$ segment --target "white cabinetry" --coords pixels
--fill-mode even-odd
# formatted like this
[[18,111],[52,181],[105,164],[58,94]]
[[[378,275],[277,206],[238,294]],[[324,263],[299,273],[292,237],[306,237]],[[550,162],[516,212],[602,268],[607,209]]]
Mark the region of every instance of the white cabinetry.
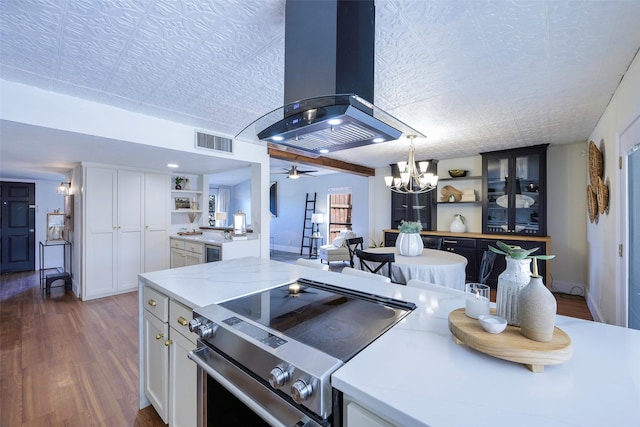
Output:
[[393,424],[383,419],[373,412],[356,403],[345,397],[344,405],[345,409],[344,414],[344,427],[393,427]]
[[156,410],[163,421],[171,427],[194,427],[197,423],[197,367],[187,356],[188,352],[196,348],[196,335],[188,331],[188,322],[192,315],[192,310],[146,285],[143,289],[143,297],[141,301],[144,306],[143,321],[143,361],[144,389],[146,397]]
[[144,174],[140,172],[99,167],[86,167],[84,177],[84,187],[85,201],[84,205],[85,231],[83,235],[83,299],[95,298],[137,289],[137,276],[143,269],[143,202]]
[[84,192],[83,205],[84,231],[82,235],[83,261],[82,298],[86,300],[136,290],[138,273],[169,268],[169,252],[167,248],[170,220],[168,212],[170,174],[148,173],[105,166],[91,166],[84,167]]
[[172,238],[170,239],[171,249],[171,268],[174,268],[200,264],[204,262],[203,254],[204,252],[204,245],[201,243],[191,242]]
[[169,254],[168,245],[170,230],[170,214],[168,213],[170,206],[170,196],[167,190],[170,184],[171,178],[169,174],[152,173],[145,173],[144,206],[145,227],[144,232],[144,271],[147,272],[165,269],[169,268]]
[[164,422],[168,422],[169,375],[168,371],[169,361],[169,327],[167,322],[168,318],[168,298],[162,294],[145,286],[143,293],[144,312],[143,317],[143,337],[145,361],[143,373],[145,394]]
[[170,300],[169,315],[170,336],[169,357],[169,426],[174,427],[194,427],[197,423],[197,368],[194,362],[187,358],[188,352],[196,348],[197,336],[188,330],[188,322],[192,317],[192,310],[175,301]]

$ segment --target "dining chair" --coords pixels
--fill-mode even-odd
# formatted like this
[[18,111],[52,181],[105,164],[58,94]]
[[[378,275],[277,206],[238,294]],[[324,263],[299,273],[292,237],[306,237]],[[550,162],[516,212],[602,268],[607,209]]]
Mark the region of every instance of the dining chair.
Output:
[[416,279],[410,279],[407,283],[407,287],[414,287],[429,290],[448,293],[453,295],[457,295],[462,296],[465,292],[461,290],[456,289]]
[[345,240],[345,243],[349,251],[350,261],[350,267],[353,268],[354,266],[354,262],[355,250],[359,248],[361,250],[363,250],[363,237],[353,237],[355,238],[350,238]]
[[421,236],[423,242],[424,248],[431,249],[441,250],[443,242],[443,238],[441,237]]
[[391,278],[377,274],[375,274],[365,271],[349,267],[344,267],[341,272],[344,274],[361,277],[365,277],[371,279],[382,281],[387,283],[391,283]]
[[496,253],[486,249],[483,253],[478,276],[478,283],[485,284],[493,269],[494,264],[496,257]]
[[314,260],[311,260],[303,258],[299,258],[296,260],[296,264],[299,265],[318,269],[326,271],[330,270],[329,269],[329,265],[325,264],[323,264]]
[[358,249],[356,249],[356,256],[359,257],[361,270],[376,274],[386,266],[388,267],[388,276],[391,281],[392,267],[392,263],[395,262],[395,253],[373,253]]

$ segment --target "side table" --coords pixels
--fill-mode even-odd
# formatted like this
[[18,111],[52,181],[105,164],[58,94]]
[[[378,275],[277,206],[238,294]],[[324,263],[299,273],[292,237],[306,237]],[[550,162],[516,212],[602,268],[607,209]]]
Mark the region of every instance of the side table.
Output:
[[[72,246],[71,242],[67,240],[53,241],[48,240],[43,243],[41,240],[39,243],[39,269],[41,292],[46,290],[46,294],[50,293],[51,284],[58,280],[64,281],[65,288],[70,289],[72,284],[71,280],[72,262],[72,253],[71,255]],[[63,247],[63,261],[62,272],[58,267],[46,268],[44,267],[45,255],[45,249],[52,247]],[[45,274],[45,271],[50,269],[55,269],[56,273]]]

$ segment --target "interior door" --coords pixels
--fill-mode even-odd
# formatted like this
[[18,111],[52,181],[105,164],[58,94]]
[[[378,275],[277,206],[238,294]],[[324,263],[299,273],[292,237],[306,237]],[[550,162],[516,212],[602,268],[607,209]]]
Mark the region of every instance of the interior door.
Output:
[[0,213],[1,233],[0,255],[1,261],[0,269],[1,273],[35,270],[35,184],[18,182],[0,182],[0,198],[2,202]]
[[[640,265],[637,261],[640,257],[640,229],[637,218],[640,218],[640,143],[634,147],[632,152],[628,157],[628,204],[629,202],[628,223],[629,232],[628,241],[628,271],[629,293],[628,313],[629,327],[635,329],[640,329]],[[631,262],[631,260],[636,260],[636,262]]]
[[620,251],[621,260],[620,267],[620,287],[617,293],[619,297],[619,318],[617,324],[635,329],[640,329],[640,265],[637,261],[640,256],[640,228],[638,221],[640,214],[640,115],[638,115],[620,135],[620,148],[622,168],[619,177],[620,187],[619,232],[621,246]]

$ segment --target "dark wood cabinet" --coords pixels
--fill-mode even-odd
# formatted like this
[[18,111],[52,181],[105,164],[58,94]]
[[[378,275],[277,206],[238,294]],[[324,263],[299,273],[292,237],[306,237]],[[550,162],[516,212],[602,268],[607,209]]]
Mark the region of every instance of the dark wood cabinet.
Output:
[[484,198],[482,206],[483,219],[482,224],[482,231],[486,234],[508,234],[538,236],[546,236],[546,153],[548,144],[540,145],[510,150],[482,153],[483,177],[483,190]]
[[[428,192],[419,194],[404,194],[391,191],[391,228],[396,229],[398,228],[402,220],[409,221],[418,221],[422,224],[423,230],[435,230],[437,227],[437,189]],[[438,160],[429,160],[429,165],[427,171],[436,173]],[[390,165],[393,177],[399,177],[399,172],[396,164]]]
[[465,257],[467,260],[466,273],[466,282],[474,282],[478,280],[479,265],[480,261],[477,256],[476,239],[453,237],[444,237],[443,240],[442,250],[444,250],[458,254]]

